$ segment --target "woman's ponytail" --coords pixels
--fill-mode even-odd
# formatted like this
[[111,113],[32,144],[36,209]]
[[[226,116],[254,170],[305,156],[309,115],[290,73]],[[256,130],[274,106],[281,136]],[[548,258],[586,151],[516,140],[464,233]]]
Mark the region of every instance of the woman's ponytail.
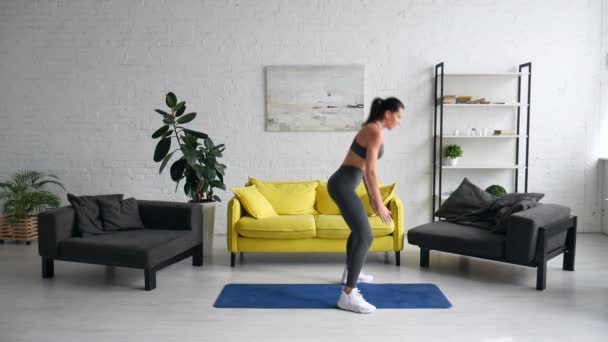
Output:
[[363,125],[367,124],[371,122],[382,120],[385,111],[388,110],[391,112],[396,112],[405,107],[402,102],[396,98],[392,97],[384,100],[380,98],[375,98],[372,102],[370,110],[370,113],[368,118]]

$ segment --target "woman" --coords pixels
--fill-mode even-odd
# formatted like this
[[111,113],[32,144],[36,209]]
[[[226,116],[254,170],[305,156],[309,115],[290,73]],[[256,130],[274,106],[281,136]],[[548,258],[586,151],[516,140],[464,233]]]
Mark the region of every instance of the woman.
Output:
[[377,160],[383,156],[383,128],[391,129],[398,126],[403,115],[404,107],[401,101],[395,98],[388,98],[384,100],[377,98],[372,101],[369,117],[355,137],[341,166],[328,180],[328,192],[340,210],[351,231],[347,242],[346,253],[345,284],[337,305],[342,309],[362,313],[372,313],[376,308],[364,299],[357,288],[357,282],[360,278],[361,269],[373,239],[371,228],[363,204],[357,195],[355,191],[362,178],[368,194],[371,206],[385,224],[392,223],[391,213],[383,203],[378,184],[376,168]]

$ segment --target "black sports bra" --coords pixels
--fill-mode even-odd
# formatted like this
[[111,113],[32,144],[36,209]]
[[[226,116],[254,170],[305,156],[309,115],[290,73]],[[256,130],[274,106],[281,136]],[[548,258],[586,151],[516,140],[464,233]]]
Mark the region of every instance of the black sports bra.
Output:
[[[359,156],[364,159],[366,158],[366,148],[362,147],[356,140],[356,138],[354,138],[352,143],[350,147],[350,148],[353,152]],[[384,149],[383,144],[382,144],[378,152],[378,159],[380,159],[384,153]]]

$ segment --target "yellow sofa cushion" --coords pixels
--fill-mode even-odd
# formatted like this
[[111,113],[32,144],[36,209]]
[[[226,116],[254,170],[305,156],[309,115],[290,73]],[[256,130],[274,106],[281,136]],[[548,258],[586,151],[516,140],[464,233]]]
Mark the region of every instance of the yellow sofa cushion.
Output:
[[[393,184],[385,186],[381,186],[379,188],[383,201],[383,205],[387,205],[394,196],[396,184]],[[360,198],[365,208],[366,212],[368,216],[378,216],[372,208],[368,195],[366,191]]]
[[316,236],[315,220],[313,215],[278,215],[280,216],[258,219],[247,216],[241,217],[236,225],[237,232],[242,236],[256,238],[292,238],[296,239],[301,238],[311,238]]
[[315,214],[316,189],[318,185],[319,181],[289,182],[273,182],[263,181],[250,177],[249,182],[257,187],[257,188],[271,204],[278,215],[296,215]]
[[[316,231],[316,236],[320,238],[347,238],[351,231],[341,215],[319,215],[315,217]],[[369,217],[370,225],[372,229],[372,233],[374,237],[384,236],[393,234],[395,221],[387,225],[382,222],[379,216],[374,217]]]
[[327,186],[327,182],[320,182],[316,190],[316,209],[319,214],[337,215],[341,214],[340,213],[339,209],[336,204],[333,200],[328,192]]
[[278,215],[273,208],[271,204],[258,190],[255,185],[239,188],[231,188],[231,189],[242,204],[245,209],[249,214],[255,218],[262,218],[273,217]]
[[[339,209],[329,194],[327,188],[327,182],[319,182],[316,193],[316,209],[319,214],[332,215],[340,215]],[[368,216],[378,216],[371,207],[365,184],[362,182],[357,187],[355,191],[362,202]],[[380,191],[385,205],[389,203],[393,196],[396,184],[385,186],[383,186],[382,182],[379,182]]]

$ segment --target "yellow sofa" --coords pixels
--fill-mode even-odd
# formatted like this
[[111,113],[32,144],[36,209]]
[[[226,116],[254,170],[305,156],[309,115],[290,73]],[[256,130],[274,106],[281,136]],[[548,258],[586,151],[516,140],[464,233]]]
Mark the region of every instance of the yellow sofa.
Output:
[[[301,182],[264,182],[251,178],[245,186],[270,184],[274,187],[274,197],[270,196],[269,201],[277,210],[276,216],[260,218],[256,218],[248,213],[238,196],[233,197],[227,204],[227,247],[231,254],[231,267],[235,266],[236,253],[255,252],[345,252],[347,239],[350,231],[339,211],[327,193],[326,182],[317,181]],[[374,237],[370,252],[395,252],[396,265],[400,265],[400,252],[403,248],[404,238],[404,211],[402,201],[393,191],[385,202],[392,214],[393,223],[387,225],[383,223],[379,217],[371,211],[363,182],[357,189],[358,195],[366,206]],[[308,184],[308,194],[295,194],[290,187],[304,184]],[[300,210],[302,200],[306,202],[307,210]],[[290,208],[289,203],[294,203],[300,207]],[[283,198],[277,198],[277,190],[279,195],[287,195]],[[310,194],[310,189],[314,189],[314,194]],[[280,193],[285,188],[285,194]],[[311,182],[317,182],[311,186]]]

